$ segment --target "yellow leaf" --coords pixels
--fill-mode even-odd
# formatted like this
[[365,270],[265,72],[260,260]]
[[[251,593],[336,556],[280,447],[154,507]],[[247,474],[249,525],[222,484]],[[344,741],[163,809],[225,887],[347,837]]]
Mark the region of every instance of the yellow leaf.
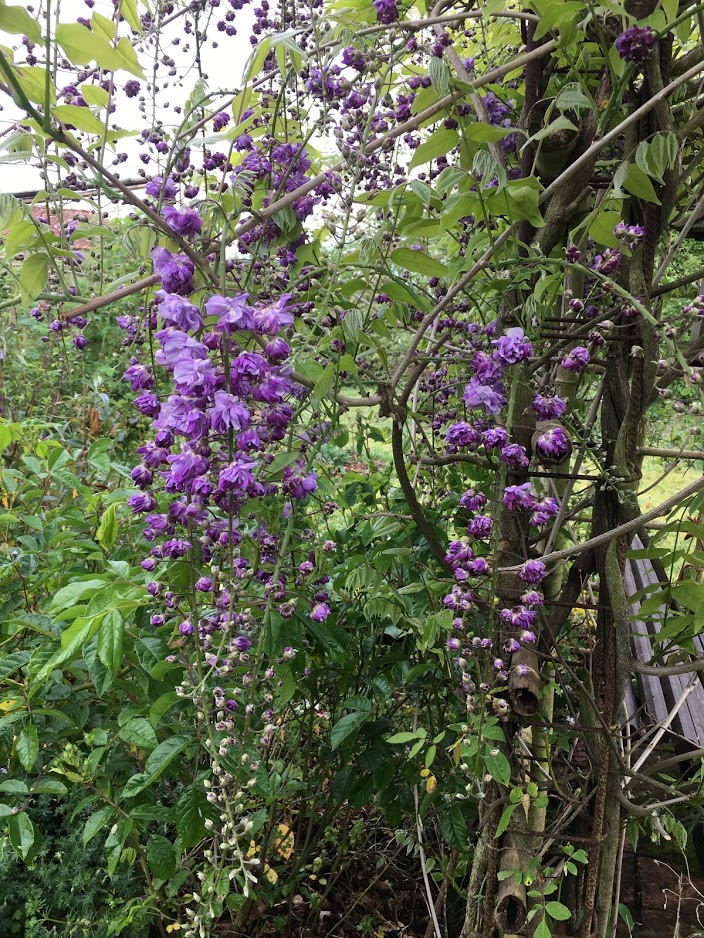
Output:
[[250,858],[254,857],[259,852],[259,848],[253,840],[250,842],[250,846],[247,853],[247,857]]
[[420,772],[421,777],[427,779],[431,774],[430,770],[427,768],[423,768]]
[[181,930],[181,924],[177,922],[166,926],[166,932],[169,933]]
[[294,850],[294,835],[287,824],[281,823],[278,827],[279,834],[274,843],[274,847],[283,860],[289,860]]
[[267,864],[266,863],[264,870],[265,876],[268,881],[272,884],[276,884],[278,880],[278,873]]
[[430,793],[434,792],[437,786],[437,781],[435,775],[429,774],[431,775],[427,778],[425,787],[427,792]]

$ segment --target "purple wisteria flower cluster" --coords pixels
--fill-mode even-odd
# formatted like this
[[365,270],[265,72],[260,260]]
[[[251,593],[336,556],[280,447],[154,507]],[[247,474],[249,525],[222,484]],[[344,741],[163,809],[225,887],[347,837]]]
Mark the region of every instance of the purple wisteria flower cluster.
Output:
[[[261,610],[269,604],[284,618],[295,613],[300,595],[309,595],[308,615],[318,624],[331,615],[330,594],[312,549],[293,582],[280,531],[301,505],[318,491],[318,478],[307,466],[304,445],[277,470],[273,460],[281,448],[287,453],[297,397],[304,391],[291,377],[287,336],[297,310],[290,293],[253,304],[247,294],[210,296],[200,307],[192,301],[193,267],[188,259],[159,246],[151,253],[162,283],[150,316],[156,342],[153,366],[133,358],[124,376],[136,393],[136,410],[150,418],[154,435],[137,450],[142,459],[131,474],[138,491],[127,500],[134,514],[144,516],[144,538],[151,547],[140,564],[151,577],[146,590],[159,606],[151,615],[151,626],[195,645],[204,665],[219,680],[247,662],[251,645],[257,641]],[[193,575],[186,590],[173,563],[186,560]],[[282,524],[266,522],[276,504]],[[245,582],[251,584],[245,603],[239,599]],[[281,660],[295,658],[296,650],[286,648]],[[240,706],[234,696],[225,703],[234,712]],[[262,745],[271,740],[269,732],[262,730]]]

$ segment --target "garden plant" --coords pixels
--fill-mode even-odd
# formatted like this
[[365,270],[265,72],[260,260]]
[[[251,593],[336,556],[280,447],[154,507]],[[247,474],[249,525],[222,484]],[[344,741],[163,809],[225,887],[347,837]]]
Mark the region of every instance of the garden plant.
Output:
[[[405,2],[398,0],[85,0],[77,17],[68,0],[0,3],[0,161],[36,167],[37,191],[11,193],[0,178],[0,678],[1,934],[27,936],[385,935],[611,938],[635,926],[619,892],[625,843],[674,838],[683,851],[702,810],[702,742],[671,735],[685,696],[672,702],[667,720],[629,704],[647,678],[685,677],[689,696],[699,687],[704,606],[700,423],[704,377],[704,257],[698,246],[704,212],[704,4],[694,0]],[[235,63],[245,46],[252,54],[227,87],[210,80],[215,61]],[[632,637],[645,620],[659,626],[650,658],[637,657]],[[653,581],[630,596],[625,572],[630,561],[647,562]]]

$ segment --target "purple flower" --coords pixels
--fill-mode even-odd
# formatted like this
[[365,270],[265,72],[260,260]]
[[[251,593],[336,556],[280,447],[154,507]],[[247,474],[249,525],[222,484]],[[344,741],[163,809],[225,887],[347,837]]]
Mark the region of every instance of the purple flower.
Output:
[[170,395],[167,401],[162,407],[159,417],[154,424],[157,429],[168,432],[172,430],[186,437],[192,442],[202,439],[207,435],[210,425],[208,418],[202,409],[197,406],[194,398],[186,397],[179,395]]
[[505,506],[510,510],[532,510],[535,504],[535,494],[531,483],[527,482],[520,485],[510,485],[505,488],[502,501]]
[[551,497],[545,497],[541,501],[536,502],[532,510],[530,521],[531,525],[537,527],[541,527],[548,523],[551,517],[558,513],[559,506],[556,500]]
[[159,305],[159,312],[164,320],[178,329],[185,331],[197,331],[202,327],[203,323],[200,311],[196,306],[180,296],[166,293],[161,289],[155,294]]
[[460,541],[453,541],[448,544],[445,560],[448,564],[453,567],[463,564],[472,559],[473,555],[472,548]]
[[283,294],[275,305],[256,310],[254,316],[254,322],[258,331],[268,334],[274,334],[282,328],[292,325],[294,321],[293,312],[287,306],[292,294]]
[[134,403],[140,413],[144,414],[146,416],[155,416],[159,413],[160,405],[158,400],[155,395],[150,392],[146,391],[136,398]]
[[484,383],[492,383],[501,378],[504,371],[504,364],[498,352],[488,355],[486,352],[479,350],[474,355],[472,359],[472,367],[477,377]]
[[136,360],[132,360],[131,364],[123,374],[123,378],[130,383],[133,391],[144,389],[148,389],[153,386],[154,380],[148,369],[143,365],[139,364]]
[[294,468],[290,467],[284,467],[282,483],[282,491],[286,494],[298,499],[303,499],[313,492],[317,490],[317,475],[312,472],[303,476],[296,474]]
[[254,483],[254,477],[252,471],[256,465],[256,460],[246,455],[240,455],[223,469],[221,470],[218,480],[218,489],[223,492],[233,491],[245,494]]
[[502,360],[508,364],[514,364],[523,361],[531,355],[532,351],[532,345],[526,338],[522,327],[514,327],[507,330],[506,333],[497,339],[492,340],[492,344],[497,347],[498,353]]
[[157,504],[156,500],[151,493],[146,492],[132,495],[128,498],[127,502],[134,514],[143,513],[152,511],[156,508]]
[[527,467],[530,462],[526,454],[525,448],[518,444],[512,443],[502,448],[500,455],[500,460],[508,465],[513,469],[518,469]]
[[501,385],[494,387],[487,385],[481,383],[478,378],[472,377],[463,394],[463,399],[468,406],[475,409],[483,408],[487,414],[495,415],[499,413],[506,402],[506,399]]
[[125,84],[123,88],[126,98],[133,98],[137,96],[139,92],[141,87],[139,82],[135,79],[129,79]]
[[177,194],[177,188],[175,182],[168,176],[164,184],[164,182],[161,176],[156,176],[147,182],[145,189],[146,194],[155,198],[159,197],[163,185],[164,193],[164,198],[169,199],[175,198]]
[[173,366],[180,360],[187,358],[206,360],[208,356],[207,348],[202,344],[183,331],[172,329],[157,331],[156,337],[163,349],[157,351],[155,357],[157,363],[161,365],[169,365]]
[[363,71],[365,66],[365,57],[361,52],[353,47],[348,47],[343,50],[342,59],[344,65],[352,68],[358,71]]
[[213,118],[213,129],[216,133],[223,129],[229,123],[230,119],[229,114],[223,111],[216,114]]
[[178,235],[182,237],[193,238],[201,232],[202,224],[202,220],[196,211],[191,211],[181,212],[173,206],[165,206],[162,210],[162,214],[170,228]]
[[131,477],[133,481],[138,487],[143,488],[149,486],[153,480],[153,474],[145,465],[136,465],[131,472]]
[[175,255],[166,248],[160,247],[154,247],[150,253],[155,270],[161,279],[163,287],[166,292],[184,296],[190,295],[193,291],[193,282],[194,264],[184,255]]
[[547,574],[547,569],[544,563],[540,560],[528,560],[523,565],[518,575],[520,579],[527,583],[535,584],[540,583]]
[[580,374],[590,361],[590,356],[588,350],[578,345],[565,355],[562,360],[561,365],[564,369]]
[[448,650],[453,651],[457,651],[461,649],[462,645],[461,640],[455,637],[452,637],[447,640],[447,646]]
[[169,456],[168,460],[171,465],[171,480],[175,486],[181,489],[190,481],[203,474],[208,469],[208,462],[206,458],[192,451],[188,446],[183,445],[181,453]]
[[191,621],[186,620],[179,625],[179,633],[183,636],[188,636],[192,635],[194,631],[194,627]]
[[511,627],[524,629],[530,627],[534,620],[537,614],[535,611],[527,609],[522,606],[512,609],[503,609],[500,614],[501,620]]
[[446,432],[446,442],[448,446],[459,447],[463,447],[476,444],[479,440],[479,433],[475,428],[465,421],[460,421],[451,425]]
[[235,297],[223,297],[216,294],[209,298],[205,305],[207,314],[211,316],[217,316],[219,320],[217,328],[229,334],[237,330],[251,329],[254,323],[253,310],[246,303],[249,294],[245,293]]
[[534,394],[532,405],[539,421],[553,420],[561,416],[566,411],[566,403],[560,397],[550,397],[539,394]]
[[238,431],[246,429],[250,422],[250,412],[235,396],[223,391],[216,391],[214,395],[215,402],[213,407],[208,409],[207,413],[210,418],[211,428],[218,433],[225,433],[229,428]]
[[214,585],[212,579],[206,576],[202,576],[194,583],[194,590],[201,592],[212,592]]
[[378,22],[382,24],[387,25],[397,21],[399,17],[399,12],[396,4],[396,0],[373,0],[373,4],[376,10]]
[[485,576],[489,571],[489,565],[484,557],[478,557],[468,563],[466,568],[469,574],[476,576]]
[[319,602],[314,605],[311,610],[310,615],[311,620],[319,623],[325,621],[331,613],[330,607],[324,602]]
[[78,333],[73,337],[72,342],[73,346],[78,350],[81,350],[87,347],[88,341],[82,333]]
[[488,449],[497,448],[503,448],[506,444],[508,439],[508,435],[505,428],[496,426],[498,427],[491,427],[484,431],[482,435],[482,441]]
[[621,240],[623,244],[632,249],[638,245],[643,239],[645,235],[645,229],[639,225],[634,225],[630,226],[620,221],[614,228],[614,235]]
[[563,428],[558,426],[547,429],[538,436],[535,444],[538,453],[542,456],[552,460],[561,460],[569,454],[571,450],[571,444]]
[[469,522],[467,530],[469,535],[479,539],[487,537],[492,533],[493,527],[493,520],[488,516],[478,515]]
[[174,379],[180,391],[189,394],[197,390],[204,395],[209,394],[215,386],[217,380],[212,368],[212,364],[209,359],[180,358],[176,363],[174,370]]
[[289,357],[291,350],[287,342],[282,337],[276,337],[267,344],[265,350],[268,357],[273,361],[280,362]]
[[487,497],[482,493],[478,493],[473,489],[469,489],[463,493],[458,504],[463,507],[471,511],[478,511],[487,501]]
[[641,27],[634,25],[619,35],[614,45],[621,59],[638,64],[645,62],[656,41],[656,33],[649,27]]

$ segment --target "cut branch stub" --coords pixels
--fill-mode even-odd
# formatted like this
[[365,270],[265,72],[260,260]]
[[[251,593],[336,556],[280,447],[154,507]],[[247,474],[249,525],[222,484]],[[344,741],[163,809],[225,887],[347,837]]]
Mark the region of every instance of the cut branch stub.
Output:
[[[522,931],[527,919],[527,911],[526,888],[522,882],[516,883],[515,878],[511,877],[502,880],[499,885],[494,915],[495,923],[504,935],[513,935]],[[521,868],[517,850],[511,849],[505,852],[501,865],[502,870],[517,870]]]
[[515,712],[522,716],[529,716],[535,714],[539,709],[541,694],[541,684],[539,672],[539,662],[536,652],[529,648],[522,648],[511,657],[511,669],[509,677],[509,695],[512,706]]

